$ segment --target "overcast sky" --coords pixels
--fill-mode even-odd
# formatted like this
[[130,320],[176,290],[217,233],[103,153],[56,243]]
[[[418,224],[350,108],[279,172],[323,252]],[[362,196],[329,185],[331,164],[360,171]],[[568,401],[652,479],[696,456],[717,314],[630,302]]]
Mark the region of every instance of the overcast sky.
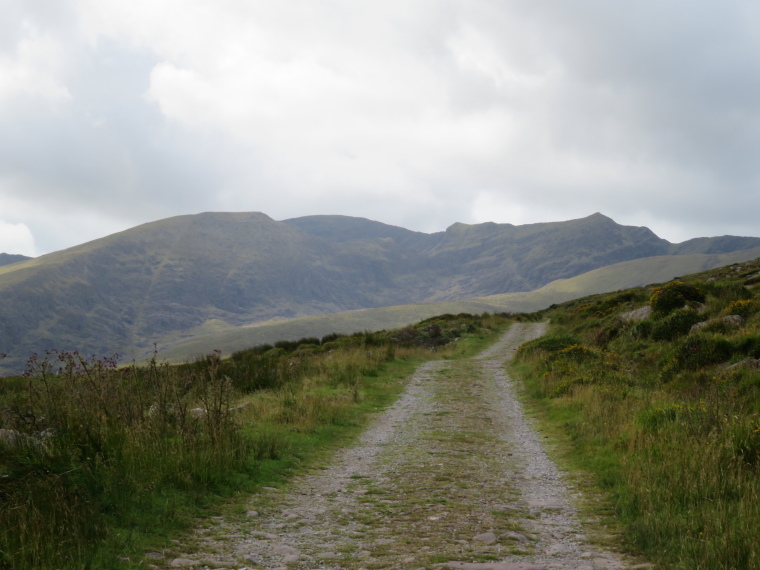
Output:
[[364,217],[425,232],[440,231],[455,222],[527,223],[573,219],[599,211],[626,225],[645,225],[670,241],[724,234],[760,236],[760,3],[752,0],[572,0],[0,0],[0,251],[36,255],[62,249],[156,219],[205,211],[262,211],[277,220],[313,214],[340,214]]

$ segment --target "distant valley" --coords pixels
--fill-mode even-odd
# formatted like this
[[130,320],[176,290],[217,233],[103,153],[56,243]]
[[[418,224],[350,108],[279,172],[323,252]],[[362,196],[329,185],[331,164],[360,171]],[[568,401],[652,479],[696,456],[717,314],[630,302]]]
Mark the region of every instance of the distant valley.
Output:
[[643,227],[623,226],[598,213],[578,220],[517,226],[506,224],[453,225],[443,232],[425,234],[364,219],[341,216],[312,216],[276,222],[262,213],[207,213],[160,220],[69,249],[28,260],[0,255],[0,352],[9,354],[0,364],[0,373],[17,372],[31,353],[56,348],[99,354],[121,353],[124,357],[140,359],[157,343],[169,357],[179,359],[220,347],[224,352],[279,338],[328,334],[330,326],[342,332],[399,326],[440,312],[531,311],[574,297],[667,279],[674,276],[760,256],[760,238],[725,236],[672,244]]

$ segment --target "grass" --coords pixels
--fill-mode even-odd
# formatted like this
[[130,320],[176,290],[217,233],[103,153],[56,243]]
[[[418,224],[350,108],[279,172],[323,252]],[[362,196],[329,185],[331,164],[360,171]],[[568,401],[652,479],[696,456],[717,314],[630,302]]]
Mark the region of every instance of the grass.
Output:
[[[431,568],[436,560],[496,560],[500,554],[515,551],[516,545],[507,537],[502,544],[481,544],[472,537],[488,530],[509,532],[519,528],[506,511],[496,515],[482,505],[485,496],[493,506],[518,500],[509,483],[494,474],[504,467],[504,441],[495,435],[491,437],[482,435],[488,422],[483,413],[482,401],[493,403],[495,385],[483,378],[480,364],[457,356],[431,368],[415,387],[419,405],[404,418],[402,437],[392,437],[393,443],[381,448],[368,470],[356,475],[336,494],[327,495],[318,483],[318,497],[309,506],[332,513],[325,516],[336,523],[329,531],[334,536],[326,545],[314,534],[315,544],[302,544],[304,552],[312,554],[320,549],[349,554],[367,549],[368,556],[342,559],[341,566],[373,568],[410,566]],[[280,518],[298,498],[298,493],[278,495],[270,502],[264,497],[255,497],[252,507],[267,514],[262,519],[262,530],[269,528],[270,515]],[[483,336],[474,340],[464,353],[470,355],[481,351],[491,340]]]
[[[628,548],[667,568],[741,569],[760,568],[760,393],[760,371],[752,364],[759,356],[758,290],[752,279],[760,270],[759,260],[714,270],[655,288],[640,288],[568,302],[543,313],[553,320],[549,335],[520,347],[514,371],[525,379],[525,398],[566,452],[566,459],[578,470],[592,475],[593,486],[607,497],[598,510],[613,516]],[[658,308],[649,319],[636,322],[624,319],[625,313],[652,302]],[[686,293],[678,302],[662,304],[663,291]],[[725,321],[725,316],[742,315],[741,323]],[[704,323],[702,330],[690,332],[696,322]],[[690,286],[705,296],[701,304]]]
[[[504,444],[498,437],[485,435],[489,422],[482,412],[483,399],[490,401],[492,386],[483,387],[480,369],[471,361],[460,360],[450,366],[436,370],[429,397],[435,404],[434,409],[420,414],[415,427],[419,432],[413,443],[395,450],[384,459],[394,467],[387,472],[382,471],[383,489],[361,481],[356,484],[367,486],[360,502],[372,510],[372,517],[365,517],[365,523],[378,532],[390,532],[396,541],[403,540],[408,546],[406,553],[416,553],[414,563],[418,567],[430,567],[434,564],[459,559],[484,562],[499,559],[499,553],[512,552],[517,547],[508,540],[502,544],[486,545],[471,541],[472,537],[489,529],[497,533],[521,529],[510,512],[482,511],[480,507],[483,497],[496,502],[510,502],[517,499],[509,484],[490,475],[503,467],[499,453]],[[377,567],[388,567],[394,554],[378,550],[372,554],[378,558]],[[423,549],[427,541],[436,548],[429,552]],[[393,500],[389,505],[378,504],[384,497]]]
[[550,305],[596,293],[604,293],[637,284],[666,280],[676,275],[746,260],[755,250],[715,255],[697,254],[653,257],[624,262],[594,270],[569,279],[557,280],[535,291],[511,293],[453,301],[443,301],[397,306],[393,306],[257,323],[253,326],[240,327],[232,324],[213,320],[180,335],[170,333],[160,339],[163,349],[162,357],[172,362],[181,362],[205,351],[210,346],[219,347],[229,352],[280,339],[296,339],[306,336],[321,336],[334,332],[350,334],[367,330],[396,329],[444,313],[471,312],[527,312],[546,308]]
[[52,353],[31,360],[27,378],[0,379],[0,426],[16,440],[0,439],[0,568],[134,568],[147,550],[164,548],[169,538],[243,493],[250,493],[263,486],[280,486],[288,476],[326,461],[331,452],[354,438],[370,416],[388,406],[404,388],[408,376],[423,360],[469,356],[481,350],[511,320],[504,316],[443,315],[397,331],[308,339],[245,350],[223,361],[216,352],[193,363],[172,367],[153,358],[146,366],[119,368],[113,360],[82,357],[75,353]]

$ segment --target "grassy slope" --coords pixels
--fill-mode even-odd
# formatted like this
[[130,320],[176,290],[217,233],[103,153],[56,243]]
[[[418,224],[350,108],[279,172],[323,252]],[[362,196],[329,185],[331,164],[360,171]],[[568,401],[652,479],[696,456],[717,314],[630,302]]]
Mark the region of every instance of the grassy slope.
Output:
[[558,297],[562,295],[571,295],[575,298],[592,294],[608,292],[665,281],[681,275],[702,271],[730,264],[757,258],[760,254],[760,248],[756,248],[723,254],[696,254],[672,256],[658,256],[630,261],[611,265],[590,271],[571,279],[555,281],[536,291],[535,295],[554,295]]
[[173,362],[180,362],[218,348],[226,354],[251,346],[283,340],[290,340],[308,336],[320,337],[333,332],[348,333],[399,328],[426,318],[443,313],[530,312],[543,309],[551,305],[591,294],[613,291],[639,285],[665,281],[676,276],[754,258],[760,255],[760,248],[727,254],[698,254],[678,256],[662,256],[625,262],[595,270],[570,279],[558,280],[532,292],[512,293],[465,300],[388,307],[268,322],[246,327],[231,327],[224,322],[212,321],[187,333],[189,337],[165,337],[159,344],[162,348],[161,356]]
[[30,257],[18,254],[14,254],[0,253],[0,266],[2,266],[20,262],[25,261],[31,259]]
[[[637,323],[620,319],[622,314],[648,304],[655,288],[640,288],[574,300],[544,313],[553,320],[550,335],[521,348],[516,370],[526,378],[527,400],[564,444],[567,460],[576,468],[593,475],[594,484],[608,496],[605,505],[620,523],[626,545],[666,568],[713,569],[760,569],[760,408],[760,371],[752,365],[729,365],[760,357],[760,259],[685,277],[706,294],[704,308],[678,309]],[[725,325],[723,316],[740,313],[745,319],[739,327]],[[703,331],[689,334],[691,324],[702,320],[709,324]]]
[[[170,534],[197,523],[197,517],[237,493],[254,491],[258,485],[281,485],[284,478],[351,440],[374,412],[393,401],[404,388],[406,378],[422,360],[472,355],[486,345],[510,322],[500,317],[465,317],[428,321],[404,332],[335,338],[323,343],[284,346],[265,352],[249,349],[224,362],[212,357],[184,367],[156,365],[141,369],[112,369],[107,363],[84,361],[70,354],[57,364],[72,364],[66,373],[52,377],[41,365],[30,379],[0,380],[0,428],[18,430],[23,434],[20,446],[0,438],[0,498],[5,508],[0,509],[0,569],[142,568],[145,551],[171,549]],[[48,428],[51,434],[40,446],[37,433]],[[207,411],[199,416],[190,411],[200,406]],[[87,375],[76,371],[87,366]]]
[[[670,252],[671,245],[645,228],[624,227],[599,214],[565,222],[513,226],[508,224],[453,225],[444,232],[424,234],[361,219],[336,216],[318,216],[278,222],[258,213],[206,213],[157,221],[37,259],[0,267],[0,351],[11,354],[4,364],[21,369],[27,355],[50,348],[75,349],[100,354],[118,352],[132,357],[150,349],[156,340],[167,345],[192,330],[194,334],[279,319],[433,301],[452,301],[512,291],[531,290],[552,280],[620,261]],[[751,244],[753,238],[722,238],[718,245],[711,238],[688,244],[688,251],[719,250]]]

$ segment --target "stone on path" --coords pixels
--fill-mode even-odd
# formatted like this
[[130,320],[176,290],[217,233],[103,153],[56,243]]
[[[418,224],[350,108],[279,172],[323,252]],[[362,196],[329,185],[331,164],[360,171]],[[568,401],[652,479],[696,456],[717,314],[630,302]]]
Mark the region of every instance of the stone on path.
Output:
[[171,567],[186,567],[198,565],[198,562],[193,560],[182,558],[177,558],[172,560],[170,564]]
[[441,565],[444,567],[465,570],[545,570],[545,566],[521,563],[477,563],[455,562],[448,562]]
[[566,506],[559,503],[553,501],[543,500],[529,500],[528,503],[530,507],[546,510],[562,511],[567,510]]
[[518,542],[523,543],[529,542],[529,539],[525,536],[517,532],[511,531],[510,531],[505,534],[505,537],[508,539],[514,540]]
[[498,539],[497,535],[491,532],[484,533],[473,536],[473,540],[484,543],[489,544],[497,543]]

